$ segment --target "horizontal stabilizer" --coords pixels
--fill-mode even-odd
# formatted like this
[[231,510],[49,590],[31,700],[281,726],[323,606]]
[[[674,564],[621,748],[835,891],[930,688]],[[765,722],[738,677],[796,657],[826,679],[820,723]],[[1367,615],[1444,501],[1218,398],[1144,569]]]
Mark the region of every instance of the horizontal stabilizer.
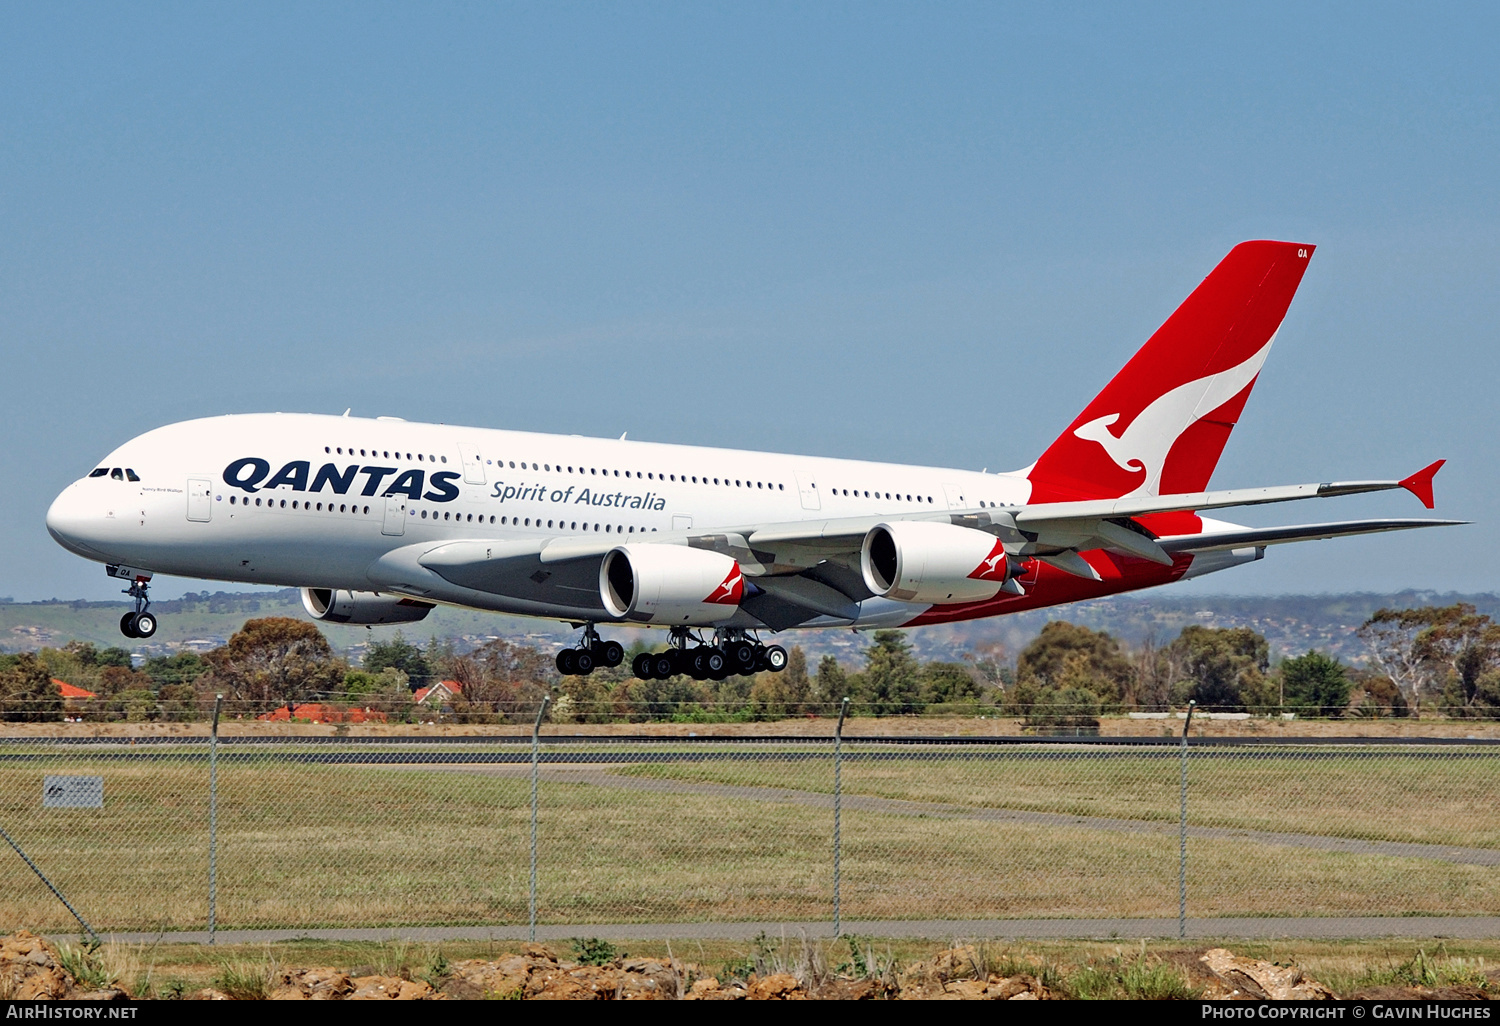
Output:
[[1323,540],[1338,537],[1440,526],[1458,526],[1469,522],[1460,521],[1424,519],[1385,519],[1381,520],[1362,520],[1265,528],[1241,528],[1159,538],[1157,543],[1168,553],[1193,553],[1314,540]]

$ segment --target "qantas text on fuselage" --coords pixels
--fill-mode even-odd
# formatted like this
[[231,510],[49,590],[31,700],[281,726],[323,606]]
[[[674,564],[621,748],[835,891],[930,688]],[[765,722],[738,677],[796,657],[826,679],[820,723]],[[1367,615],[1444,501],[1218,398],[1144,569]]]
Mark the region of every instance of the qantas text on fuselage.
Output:
[[564,673],[618,661],[621,648],[597,632],[611,623],[669,629],[669,649],[634,666],[644,677],[684,671],[707,677],[781,667],[785,653],[765,636],[792,629],[921,625],[990,616],[1164,584],[1260,559],[1273,544],[1455,523],[1428,519],[1358,520],[1251,529],[1208,518],[1206,511],[1404,487],[1431,508],[1434,464],[1406,478],[1208,491],[1210,476],[1255,383],[1313,251],[1310,245],[1252,241],[1236,247],[1029,468],[1001,474],[685,446],[319,415],[237,415],[173,424],[131,439],[56,498],[47,525],[57,542],[129,582],[136,608],[121,621],[122,632],[143,638],[156,630],[147,591],[153,573],[300,587],[311,615],[325,621],[364,624],[416,621],[438,603],[564,620],[582,628],[581,643],[558,658]]

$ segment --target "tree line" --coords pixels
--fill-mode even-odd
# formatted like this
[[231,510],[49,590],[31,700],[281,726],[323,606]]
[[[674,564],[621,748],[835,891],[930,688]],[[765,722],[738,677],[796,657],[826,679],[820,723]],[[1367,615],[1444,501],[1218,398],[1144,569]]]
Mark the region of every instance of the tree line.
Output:
[[[338,656],[314,624],[284,616],[248,620],[226,645],[201,655],[188,652],[150,658],[137,668],[126,650],[79,643],[0,657],[0,719],[56,720],[70,714],[93,720],[193,720],[207,715],[216,693],[225,695],[232,715],[252,715],[285,706],[290,716],[305,702],[374,712],[391,721],[445,719],[466,722],[530,721],[544,695],[552,695],[551,719],[570,722],[767,720],[834,713],[847,696],[855,715],[963,714],[1016,716],[1037,727],[1084,725],[1124,711],[1164,711],[1195,702],[1201,709],[1336,718],[1442,715],[1500,718],[1500,626],[1467,604],[1378,611],[1358,631],[1370,649],[1369,665],[1355,668],[1317,651],[1273,663],[1265,637],[1248,628],[1185,627],[1170,643],[1126,646],[1108,633],[1054,620],[1012,660],[998,644],[966,652],[957,660],[920,660],[901,630],[876,630],[857,667],[826,654],[812,667],[801,647],[793,646],[785,671],[716,681],[633,679],[624,666],[583,677],[557,675],[551,655],[531,645],[495,639],[466,651],[434,638],[425,648],[400,636],[371,645],[358,666]],[[441,702],[416,705],[416,689],[445,679],[458,684]],[[94,692],[95,698],[63,700],[54,678]]]

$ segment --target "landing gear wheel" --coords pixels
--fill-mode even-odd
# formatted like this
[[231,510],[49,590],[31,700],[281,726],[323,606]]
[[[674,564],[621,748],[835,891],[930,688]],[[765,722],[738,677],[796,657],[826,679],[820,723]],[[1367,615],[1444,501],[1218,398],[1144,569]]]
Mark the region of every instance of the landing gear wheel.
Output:
[[556,661],[556,666],[559,673],[565,676],[575,675],[577,673],[576,654],[573,649],[564,649],[557,654]]
[[134,632],[134,622],[136,614],[132,612],[127,612],[122,617],[119,623],[120,630],[123,635],[128,638],[135,638],[138,636]]
[[654,667],[655,657],[649,653],[640,653],[632,662],[632,671],[637,678],[643,680],[651,680],[654,676]]
[[623,660],[625,652],[623,647],[618,641],[607,641],[594,647],[592,653],[596,665],[612,668],[618,666]]
[[573,660],[575,668],[574,672],[578,675],[589,675],[595,667],[595,659],[592,653],[587,650],[573,650]]
[[675,675],[677,670],[674,659],[668,653],[659,653],[652,657],[652,678],[663,680]]
[[742,673],[753,672],[756,659],[756,647],[749,642],[743,641],[729,643],[725,651],[734,672]]
[[717,649],[709,647],[702,647],[692,652],[691,663],[691,673],[694,678],[699,680],[712,679],[722,679],[718,674],[723,674],[727,663],[723,654]]
[[783,671],[787,665],[788,655],[785,649],[777,644],[765,649],[764,658],[767,668],[772,672],[778,673]]
[[157,624],[155,617],[148,612],[142,612],[134,615],[132,626],[133,636],[143,639],[149,638],[156,632]]

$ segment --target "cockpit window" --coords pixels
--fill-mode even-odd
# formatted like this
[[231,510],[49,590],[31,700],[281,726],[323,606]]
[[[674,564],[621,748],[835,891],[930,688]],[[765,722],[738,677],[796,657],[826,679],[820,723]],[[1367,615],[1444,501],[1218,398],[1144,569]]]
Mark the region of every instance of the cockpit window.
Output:
[[108,474],[108,468],[101,467],[94,470],[88,475],[91,478],[95,478],[102,477]]
[[113,480],[124,480],[123,473],[121,468],[112,468],[110,475]]
[[125,471],[127,479],[132,482],[137,482],[141,480],[134,470],[130,468],[126,468]]

